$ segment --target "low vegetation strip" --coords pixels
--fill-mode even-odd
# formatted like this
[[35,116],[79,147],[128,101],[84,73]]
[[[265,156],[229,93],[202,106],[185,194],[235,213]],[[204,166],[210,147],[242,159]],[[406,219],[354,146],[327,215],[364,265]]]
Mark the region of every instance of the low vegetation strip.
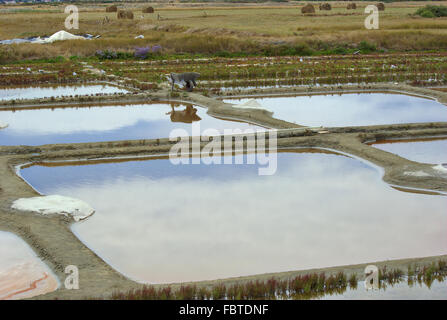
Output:
[[[348,277],[344,272],[330,275],[315,273],[297,276],[293,278],[284,280],[272,278],[266,281],[251,281],[226,285],[222,283],[210,287],[193,285],[183,285],[175,289],[170,286],[158,287],[147,285],[137,289],[133,289],[125,292],[115,291],[110,298],[116,300],[190,300],[197,299],[218,300],[222,299],[235,300],[274,299],[311,299],[320,298],[326,295],[343,294],[348,288],[356,289],[359,282],[357,274],[353,273]],[[447,262],[439,259],[436,263],[422,266],[412,265],[408,267],[407,275],[400,269],[389,270],[385,267],[379,269],[379,288],[386,289],[386,285],[394,285],[406,280],[409,285],[416,283],[430,287],[434,280],[443,281],[447,274]]]

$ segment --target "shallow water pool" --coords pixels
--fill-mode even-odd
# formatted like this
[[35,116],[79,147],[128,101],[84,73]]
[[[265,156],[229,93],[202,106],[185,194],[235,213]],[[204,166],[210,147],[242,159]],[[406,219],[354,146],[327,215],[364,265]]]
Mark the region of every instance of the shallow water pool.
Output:
[[192,123],[200,123],[200,133],[209,128],[215,129],[223,133],[224,129],[244,129],[265,130],[261,127],[242,122],[221,120],[210,116],[206,114],[206,109],[190,105],[159,103],[157,104],[141,104],[83,107],[71,107],[48,109],[41,109],[14,111],[0,111],[0,121],[9,125],[4,129],[0,129],[0,145],[34,145],[66,143],[95,142],[163,138],[168,138],[173,129],[183,129],[187,131],[185,135],[192,135]]
[[[266,109],[273,112],[273,117],[305,126],[357,126],[390,124],[447,121],[447,107],[435,101],[423,98],[399,94],[381,93],[352,93],[354,94],[301,96],[287,97],[274,97],[254,98]],[[236,104],[245,102],[249,99],[225,99],[224,102]]]
[[25,242],[14,234],[8,232],[0,231],[0,300],[11,299],[20,299],[29,298],[56,290],[58,286],[58,280],[47,266],[42,262]]
[[83,242],[115,268],[126,275],[143,282],[156,283],[201,280],[377,261],[382,260],[446,254],[447,197],[399,192],[385,184],[377,170],[362,162],[345,156],[310,152],[298,149],[278,153],[276,174],[269,176],[258,176],[258,165],[174,165],[167,159],[72,165],[68,163],[31,166],[21,171],[22,177],[43,194],[59,194],[84,200],[96,210],[95,215],[84,221],[73,225],[72,229]]
[[393,153],[410,160],[425,163],[429,163],[438,164],[447,163],[447,138],[443,138],[441,139],[426,139],[404,140],[390,140],[378,141],[371,144],[374,147],[389,152]]
[[110,85],[60,85],[56,86],[48,86],[28,87],[24,86],[16,87],[0,87],[0,100],[32,99],[51,97],[77,95],[88,95],[100,93],[102,94],[123,93],[127,93],[128,91],[124,89]]
[[359,282],[356,289],[349,288],[341,294],[326,295],[319,299],[326,300],[336,300],[340,299],[347,300],[398,300],[423,300],[427,299],[432,300],[447,300],[447,281],[444,277],[443,281],[435,279],[429,286],[425,283],[421,282],[422,283],[415,282],[409,285],[406,280],[392,285],[388,284],[386,287],[378,289],[366,289],[363,281]]

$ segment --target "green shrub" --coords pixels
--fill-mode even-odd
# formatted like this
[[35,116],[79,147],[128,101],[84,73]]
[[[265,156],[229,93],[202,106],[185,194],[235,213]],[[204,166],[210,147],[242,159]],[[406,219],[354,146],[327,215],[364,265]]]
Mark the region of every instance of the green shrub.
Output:
[[335,48],[334,47],[333,52],[336,54],[348,54],[349,52],[346,48],[339,46]]
[[361,41],[358,46],[358,49],[363,53],[368,53],[376,51],[376,46],[373,44],[369,43],[366,41]]
[[416,15],[427,18],[442,17],[446,17],[447,15],[447,7],[445,6],[440,6],[426,5],[425,7],[421,8],[420,8],[416,11]]

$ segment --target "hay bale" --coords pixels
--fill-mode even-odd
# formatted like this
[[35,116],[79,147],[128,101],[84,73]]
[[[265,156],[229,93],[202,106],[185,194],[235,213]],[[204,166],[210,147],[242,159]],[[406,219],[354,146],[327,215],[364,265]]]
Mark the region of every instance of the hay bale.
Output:
[[305,6],[301,8],[301,12],[304,14],[315,13],[315,9],[313,5],[311,4],[306,4]]
[[353,10],[357,9],[356,3],[350,3],[347,5],[347,9],[349,10],[351,9]]
[[120,19],[133,19],[134,17],[133,12],[128,10],[119,10],[117,13],[117,18]]
[[332,9],[330,4],[328,3],[323,3],[319,5],[319,9],[322,10],[330,10]]
[[134,19],[134,15],[132,11],[125,11],[126,13],[126,18],[129,19]]
[[150,6],[143,8],[142,11],[144,13],[154,13],[154,8]]
[[379,11],[384,11],[385,9],[385,7],[384,3],[379,3],[378,2],[377,7]]
[[118,10],[118,9],[116,5],[111,5],[113,6],[106,7],[106,12],[117,12]]

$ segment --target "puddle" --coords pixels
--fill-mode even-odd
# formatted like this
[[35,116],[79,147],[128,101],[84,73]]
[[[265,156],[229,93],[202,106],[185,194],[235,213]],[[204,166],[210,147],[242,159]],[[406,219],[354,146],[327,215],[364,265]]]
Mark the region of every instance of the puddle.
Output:
[[369,262],[373,261],[445,254],[447,231],[446,197],[400,192],[385,184],[377,170],[360,161],[344,156],[314,151],[290,150],[278,153],[277,174],[269,176],[258,176],[258,165],[173,165],[166,159],[135,161],[55,165],[48,166],[36,165],[21,170],[21,174],[31,185],[44,194],[58,194],[81,199],[96,208],[96,214],[83,222],[74,224],[72,229],[81,240],[113,267],[131,278],[148,283],[161,283],[211,279]]
[[24,241],[12,233],[0,231],[0,300],[12,300],[28,298],[54,291],[58,288],[58,281],[49,268],[41,261]]
[[[255,98],[264,108],[273,112],[273,117],[306,126],[357,126],[424,122],[447,121],[447,107],[433,100],[400,94],[378,93],[359,93],[355,94],[302,96],[290,97],[273,97]],[[250,99],[225,99],[224,102],[236,104],[244,103]]]
[[447,138],[442,139],[425,139],[403,140],[394,141],[390,140],[377,141],[377,142],[370,144],[379,149],[396,154],[404,158],[414,161],[425,163],[440,164],[447,163]]
[[67,85],[65,86],[50,86],[28,87],[20,86],[22,87],[0,87],[0,100],[32,99],[63,96],[78,95],[88,95],[100,93],[102,94],[127,93],[127,90],[117,87],[109,85]]
[[392,285],[387,284],[385,288],[371,290],[366,290],[363,280],[359,282],[356,289],[349,288],[341,294],[326,295],[319,299],[324,300],[336,300],[340,299],[347,300],[353,299],[358,300],[394,300],[398,299],[409,300],[422,300],[426,299],[435,300],[447,300],[447,281],[444,277],[443,281],[435,279],[429,286],[423,282],[419,283],[417,281],[410,285],[408,284],[406,280]]
[[35,145],[65,143],[96,142],[126,140],[168,138],[173,129],[184,129],[191,135],[192,129],[191,123],[200,122],[200,132],[208,128],[213,128],[223,133],[224,129],[244,129],[264,130],[260,127],[242,122],[217,119],[206,114],[206,109],[189,105],[171,104],[164,103],[158,104],[123,105],[70,108],[41,109],[12,111],[0,111],[0,122],[7,123],[8,127],[0,130],[0,145]]

